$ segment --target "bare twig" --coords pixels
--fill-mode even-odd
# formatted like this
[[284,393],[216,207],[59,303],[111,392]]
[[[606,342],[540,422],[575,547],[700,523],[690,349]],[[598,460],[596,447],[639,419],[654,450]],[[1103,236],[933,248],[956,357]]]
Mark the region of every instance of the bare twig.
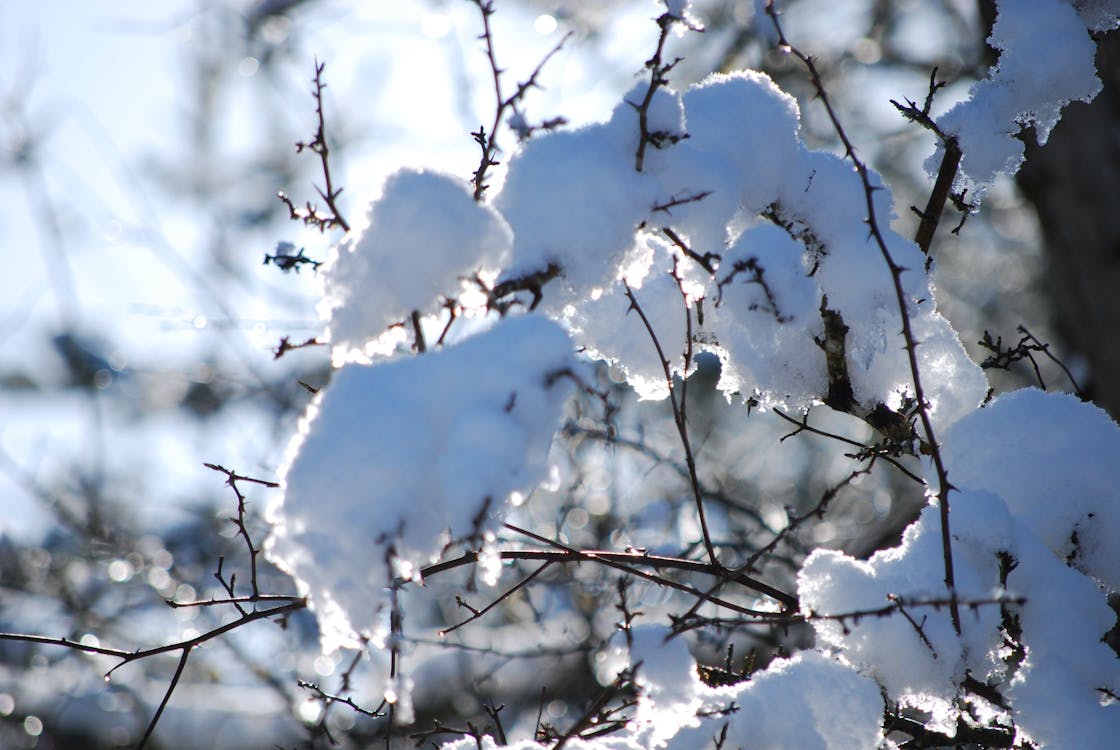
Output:
[[304,207],[298,209],[291,198],[282,191],[278,193],[279,199],[287,206],[291,219],[299,221],[308,226],[316,227],[322,232],[337,227],[348,233],[350,226],[338,208],[337,201],[344,188],[334,186],[331,174],[329,160],[329,150],[325,130],[325,118],[323,104],[323,92],[327,85],[322,78],[325,64],[315,61],[314,89],[312,93],[316,103],[317,129],[314,138],[309,142],[300,141],[295,144],[297,153],[308,150],[316,154],[320,159],[324,183],[324,188],[315,187],[316,191],[325,203],[329,213],[322,215],[312,203],[306,202]]
[[[677,395],[670,365],[655,331],[640,305],[630,286],[626,283],[625,291],[631,307],[640,317],[653,343],[666,380],[675,423],[683,446],[691,486],[697,509],[704,544],[712,566],[720,567],[718,556],[712,542],[708,526],[694,458],[689,437],[685,413],[685,392]],[[685,345],[685,369],[682,381],[682,391],[687,385],[687,368],[690,364],[692,342],[691,329],[691,313],[686,300],[685,307],[686,323],[688,328]]]
[[902,333],[913,385],[918,413],[938,479],[937,500],[941,523],[941,535],[945,586],[950,594],[950,612],[954,629],[959,635],[961,628],[959,609],[956,603],[956,590],[949,515],[950,511],[949,494],[954,488],[950,482],[936,437],[922,383],[916,352],[918,343],[913,331],[909,311],[909,303],[901,279],[904,269],[894,259],[880,228],[873,198],[876,188],[872,185],[869,170],[857,154],[833,107],[813,59],[789,43],[784,34],[773,0],[767,0],[766,11],[777,34],[780,48],[795,56],[806,68],[819,98],[826,110],[834,129],[844,146],[846,155],[856,169],[864,190],[868,230],[890,271],[902,326]]
[[[228,519],[238,528],[238,535],[244,539],[249,554],[251,595],[252,600],[259,597],[260,593],[258,584],[257,561],[260,551],[254,544],[245,522],[246,504],[246,498],[237,485],[237,482],[242,481],[261,485],[268,488],[279,488],[279,483],[240,475],[235,472],[217,464],[205,463],[206,467],[226,475],[226,484],[234,491],[238,505],[238,513],[236,517]],[[235,596],[233,584],[235,579],[231,576],[227,590],[231,598]],[[219,566],[218,580],[225,586],[225,581],[221,578]],[[241,605],[236,604],[239,610]]]
[[1064,373],[1079,397],[1085,398],[1083,391],[1067,366],[1050,352],[1050,345],[1041,341],[1020,324],[1016,329],[1023,335],[1015,346],[1003,348],[1002,337],[998,337],[993,341],[990,334],[986,329],[978,344],[992,353],[981,363],[981,367],[987,369],[1009,369],[1011,364],[1025,359],[1030,362],[1040,387],[1045,390],[1047,387],[1042,377],[1038,363],[1034,357],[1034,353],[1041,353],[1058,366]]
[[[479,9],[484,30],[480,37],[485,45],[485,51],[490,68],[496,105],[494,115],[489,134],[481,124],[479,129],[471,134],[481,151],[480,163],[472,176],[473,196],[476,201],[481,201],[488,187],[486,181],[490,168],[501,163],[497,159],[499,148],[496,141],[499,128],[507,111],[512,111],[518,119],[522,119],[518,106],[530,90],[538,86],[537,80],[546,63],[560,51],[572,34],[567,34],[545,55],[526,81],[519,83],[513,94],[507,97],[503,94],[502,79],[503,69],[498,65],[490,19],[494,12],[492,0],[471,0]],[[536,128],[525,126],[521,133],[524,138],[534,129],[553,129],[566,123],[566,119],[558,117],[550,119]]]
[[349,697],[344,697],[324,691],[319,685],[301,679],[297,681],[299,687],[309,690],[327,705],[336,704],[344,705],[361,714],[373,718],[380,718],[385,716],[384,710],[385,704],[384,700],[376,709],[367,709],[357,704]]
[[274,353],[273,360],[279,359],[287,353],[287,352],[303,348],[325,346],[325,342],[321,342],[315,337],[308,338],[302,342],[294,344],[290,342],[290,336],[282,336],[280,342]]
[[639,120],[639,141],[635,156],[635,170],[639,172],[643,171],[647,147],[660,148],[679,141],[682,136],[664,131],[650,129],[649,120],[649,110],[658,89],[668,84],[667,74],[682,60],[678,57],[671,62],[663,61],[664,48],[672,28],[677,23],[684,23],[683,19],[666,11],[657,20],[660,32],[655,52],[645,63],[645,68],[650,71],[650,82],[640,103],[633,105],[637,111]]
[[138,745],[138,750],[143,750],[155,729],[158,722],[170,699],[172,694],[177,686],[187,663],[192,647],[188,646],[182,649],[182,653],[175,672],[161,701],[156,711],[148,725],[145,732]]
[[[476,609],[468,607],[472,612],[471,616],[466,619],[447,628],[438,631],[438,635],[442,637],[475,620],[479,619],[496,606],[526,586],[551,566],[553,561],[547,559],[543,564],[515,585],[481,609]],[[464,606],[468,606],[460,598],[459,603]]]

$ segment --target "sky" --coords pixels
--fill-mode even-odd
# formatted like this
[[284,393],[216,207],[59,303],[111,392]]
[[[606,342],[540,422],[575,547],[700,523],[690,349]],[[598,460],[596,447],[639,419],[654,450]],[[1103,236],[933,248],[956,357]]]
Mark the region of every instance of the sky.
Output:
[[[402,166],[436,168],[469,177],[478,160],[469,132],[492,118],[493,95],[478,35],[477,10],[469,3],[320,3],[312,10],[262,28],[261,37],[285,51],[284,60],[267,72],[237,30],[250,3],[143,2],[85,3],[51,1],[0,5],[0,201],[10,208],[0,227],[0,378],[0,502],[0,533],[35,535],[47,530],[49,519],[31,499],[26,485],[64,483],[67,465],[125,473],[129,464],[157,468],[162,497],[174,508],[189,507],[198,487],[213,485],[200,463],[217,460],[267,472],[281,438],[246,407],[200,427],[165,407],[211,375],[207,363],[232,361],[266,379],[286,371],[270,359],[281,335],[307,339],[321,329],[314,308],[317,286],[310,274],[282,276],[259,262],[282,239],[323,257],[332,239],[287,221],[274,191],[285,188],[298,200],[312,195],[310,184],[279,185],[251,169],[270,154],[291,152],[294,141],[311,139],[315,121],[309,83],[317,60],[326,64],[328,129],[347,141],[346,158],[333,166],[344,189],[343,210],[357,215],[388,174]],[[603,117],[629,77],[590,71],[574,57],[559,56],[545,73],[539,117],[551,116],[562,98],[565,116],[575,122]],[[554,18],[508,6],[493,18],[498,55],[512,76],[524,76],[563,35]],[[59,390],[66,376],[51,337],[71,333],[107,364],[103,388],[133,389],[125,399],[90,400],[76,390]],[[215,51],[226,66],[216,92],[207,154],[197,154],[189,108],[197,98],[197,60]],[[199,217],[232,195],[240,200],[248,192],[273,213],[261,224],[217,230]],[[215,256],[232,269],[231,278],[202,278]],[[636,13],[634,45],[645,39],[649,13]],[[195,187],[172,195],[167,175]],[[304,174],[319,179],[312,164]]]

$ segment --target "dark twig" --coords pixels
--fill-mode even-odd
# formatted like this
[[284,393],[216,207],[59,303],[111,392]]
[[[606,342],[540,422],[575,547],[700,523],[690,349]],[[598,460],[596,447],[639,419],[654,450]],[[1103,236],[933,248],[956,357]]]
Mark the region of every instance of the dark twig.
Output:
[[182,653],[175,672],[159,705],[138,745],[138,750],[143,750],[155,729],[174,691],[178,684],[187,663],[192,647],[188,646],[182,649]]
[[[650,71],[650,80],[641,103],[631,105],[637,110],[639,121],[639,141],[635,156],[635,170],[639,172],[643,171],[647,147],[652,146],[658,149],[681,140],[681,135],[658,130],[651,130],[649,124],[649,110],[658,89],[668,84],[668,74],[682,59],[678,57],[671,62],[663,61],[664,48],[672,28],[677,23],[688,23],[683,19],[666,12],[657,19],[660,32],[655,52],[645,63],[645,68]],[[697,31],[703,30],[689,26]]]
[[293,256],[292,251],[296,249],[292,242],[278,242],[275,254],[266,254],[263,261],[264,265],[272,264],[285,273],[294,271],[298,274],[302,265],[310,265],[314,272],[324,263],[315,260],[305,255],[304,248],[300,248]]
[[541,271],[527,273],[521,276],[502,280],[497,283],[491,288],[482,287],[487,295],[487,308],[503,314],[518,301],[506,299],[511,295],[521,291],[528,291],[532,296],[532,300],[528,307],[530,311],[535,309],[543,297],[543,289],[544,285],[561,275],[562,269],[556,263],[550,263]]
[[[935,182],[924,211],[916,212],[920,218],[920,223],[915,235],[914,241],[926,256],[926,269],[930,268],[932,261],[930,252],[933,239],[946,203],[950,199],[952,185],[957,173],[962,155],[961,150],[955,138],[950,138],[944,141],[944,152]],[[968,211],[962,211],[966,217]],[[958,205],[955,200],[953,205]]]
[[422,327],[422,322],[420,310],[413,310],[410,316],[410,320],[414,334],[414,343],[415,351],[419,354],[424,354],[427,350],[427,346]]
[[150,736],[180,677],[191,650],[207,642],[255,621],[288,614],[307,608],[306,599],[297,599],[276,607],[244,613],[237,619],[194,637],[146,649],[130,651],[86,644],[65,638],[16,633],[0,633],[0,641],[6,640],[64,647],[76,651],[114,657],[121,660],[106,673],[106,681],[119,668],[128,664],[161,654],[177,652],[181,653],[179,666],[159,708],[145,735],[145,740]]
[[324,182],[324,188],[314,187],[330,213],[323,215],[308,201],[303,208],[297,208],[291,198],[283,192],[278,193],[279,199],[288,207],[290,218],[306,225],[316,227],[322,232],[337,227],[346,232],[350,231],[350,226],[343,216],[337,205],[337,200],[344,189],[334,187],[330,170],[328,145],[325,132],[325,120],[323,102],[323,92],[326,86],[322,75],[326,64],[315,60],[314,88],[312,93],[316,103],[317,129],[314,138],[309,142],[300,141],[295,144],[297,154],[308,150],[318,155],[321,163]]
[[[226,484],[234,491],[238,505],[238,513],[236,517],[228,519],[237,526],[239,536],[244,539],[249,556],[250,566],[250,582],[253,600],[260,596],[257,569],[257,560],[260,550],[255,546],[245,523],[246,503],[246,498],[237,486],[237,482],[242,481],[261,485],[270,488],[279,488],[279,483],[240,475],[235,472],[217,464],[205,463],[206,467],[226,475]],[[233,588],[233,579],[231,575],[227,591],[232,599],[235,595]],[[219,572],[219,581],[226,585]],[[236,605],[240,611],[240,605]]]
[[491,719],[497,737],[496,738],[499,746],[504,746],[509,744],[500,716],[500,712],[506,707],[504,705],[495,705],[492,701],[488,701],[483,707],[485,712]]
[[932,643],[925,634],[924,629],[926,619],[924,616],[921,623],[917,622],[907,611],[904,603],[896,596],[892,594],[886,598],[892,602],[897,604],[898,611],[909,623],[913,628],[921,641],[927,648],[930,652],[933,658],[937,659],[938,655]]
[[[522,118],[518,106],[530,90],[539,86],[537,80],[547,62],[560,51],[572,34],[567,34],[545,55],[526,81],[519,83],[514,93],[508,97],[504,96],[501,79],[504,70],[498,65],[490,19],[494,12],[492,0],[471,0],[479,9],[484,30],[480,37],[485,45],[485,51],[490,68],[496,104],[494,117],[488,134],[481,124],[479,129],[471,134],[481,151],[480,163],[472,176],[473,196],[476,201],[481,201],[488,187],[486,181],[490,168],[501,163],[496,159],[499,148],[496,141],[498,130],[507,111],[512,111],[520,122]],[[525,138],[534,130],[541,129],[550,130],[567,123],[563,117],[552,118],[536,128],[525,125],[518,134]]]
[[866,445],[845,436],[822,430],[808,424],[808,412],[799,420],[777,408],[771,410],[784,420],[794,425],[796,429],[781,438],[782,441],[803,432],[807,432],[839,441],[860,449],[856,454],[844,454],[850,458],[859,458],[867,460],[874,457],[888,462],[911,480],[920,484],[924,484],[924,480],[905,466],[893,456],[883,451],[878,445]]
[[[646,567],[712,575],[720,575],[709,563],[681,558],[651,554],[639,551],[618,552],[599,550],[580,550],[546,539],[526,530],[506,524],[512,530],[559,549],[536,549],[504,550],[499,553],[502,560],[532,560],[549,561],[559,564],[587,561],[600,563],[657,583],[693,593],[689,587],[682,588],[675,582],[647,574],[636,568]],[[740,572],[730,577],[730,581],[767,596],[792,609],[796,609],[798,605],[796,596]],[[475,564],[478,560],[478,553],[468,552],[460,557],[431,565],[421,570],[421,577],[427,578],[461,566]]]
[[[726,571],[709,563],[677,558],[665,557],[638,552],[619,553],[577,549],[510,524],[506,522],[505,528],[566,553],[557,561],[570,562],[588,561],[597,562],[643,579],[699,597],[705,601],[748,615],[767,617],[775,613],[750,609],[706,594],[700,590],[665,577],[648,573],[636,566],[649,566],[655,569],[666,568],[705,573],[709,575],[724,575]],[[796,609],[799,605],[796,597],[746,575],[741,574],[731,577],[733,581],[778,601],[790,609]],[[555,550],[522,550],[515,553],[501,552],[502,559],[557,559]],[[459,565],[473,563],[478,557],[466,556],[440,565],[457,567]]]
[[373,718],[381,718],[385,716],[384,709],[385,701],[375,709],[367,709],[357,704],[349,697],[342,697],[325,691],[317,684],[300,679],[297,682],[298,686],[312,692],[327,705],[336,704],[344,705],[361,714]]
[[675,230],[670,227],[665,227],[661,230],[669,240],[688,257],[696,262],[710,274],[714,276],[722,256],[714,253],[708,252],[703,255],[698,254],[688,246]]
[[[907,98],[905,107],[893,98],[890,103],[908,120],[918,124],[934,133],[941,143],[944,150],[936,181],[923,212],[912,206],[912,211],[919,216],[920,222],[914,241],[927,257],[926,265],[927,271],[933,261],[930,252],[933,239],[946,203],[951,197],[951,189],[957,173],[962,155],[957,139],[941,130],[931,116],[931,110],[935,93],[947,84],[936,79],[937,67],[931,71],[926,98],[921,108],[915,102]],[[963,194],[960,201],[954,200],[954,205],[967,214],[967,208],[963,207]]]
[[515,585],[481,609],[474,609],[457,597],[460,605],[466,607],[472,612],[471,616],[464,620],[447,628],[441,630],[437,632],[441,638],[463,626],[480,618],[509,597],[525,587],[552,565],[552,560],[546,560],[543,564]]
[[671,214],[671,209],[679,206],[701,201],[708,196],[711,195],[711,191],[706,190],[679,196],[675,196],[663,202],[652,205],[651,213],[662,212],[667,214]]
[[734,261],[731,265],[731,269],[725,277],[717,282],[717,297],[715,302],[716,306],[722,305],[724,288],[732,284],[739,274],[750,274],[745,283],[757,285],[761,290],[766,301],[764,306],[758,303],[750,303],[748,310],[760,310],[773,316],[777,323],[785,323],[791,320],[791,316],[783,315],[778,306],[776,297],[765,278],[765,269],[759,262],[757,257],[751,256],[744,259]]
[[864,468],[854,470],[838,483],[829,487],[814,506],[802,514],[791,518],[785,527],[778,532],[771,541],[752,554],[740,568],[745,572],[752,570],[759,559],[773,550],[787,536],[813,517],[822,518],[828,506],[832,502],[842,489],[846,487],[859,477],[870,474],[874,466],[874,458]]
[[303,348],[322,346],[326,345],[325,342],[321,342],[315,337],[309,338],[300,343],[292,344],[289,336],[282,336],[278,346],[274,352],[274,360],[281,359],[287,352]]
[[950,594],[950,613],[955,632],[962,633],[959,609],[956,603],[956,590],[949,515],[950,511],[949,494],[954,488],[950,482],[936,437],[922,383],[916,352],[918,344],[911,324],[908,299],[902,283],[903,268],[894,259],[880,228],[873,198],[876,187],[872,185],[869,169],[859,156],[836,114],[813,59],[789,43],[784,34],[773,0],[767,0],[766,11],[772,22],[781,49],[795,56],[806,68],[819,98],[826,110],[834,130],[844,146],[846,155],[856,169],[864,190],[868,230],[890,271],[902,326],[902,333],[913,385],[918,414],[938,479],[937,500],[940,515],[944,576],[945,585]]
[[[630,286],[626,283],[625,291],[631,307],[640,317],[653,343],[666,380],[675,423],[681,440],[689,473],[690,483],[695,501],[703,539],[711,564],[716,567],[720,567],[717,554],[710,536],[694,457],[691,446],[684,409],[686,405],[684,394],[677,395],[670,365],[655,331],[640,305]],[[686,320],[689,330],[686,336],[686,358],[690,357],[692,344],[691,337],[691,314],[686,301],[685,308]],[[684,370],[682,381],[682,389],[687,381],[687,369]],[[686,369],[690,363],[686,361]]]
[[[585,738],[615,731],[625,725],[626,720],[603,721],[616,712],[607,709],[609,703],[633,684],[635,666],[619,673],[609,686],[605,687],[586,710],[557,741],[551,750],[560,750],[572,739],[578,737]],[[581,733],[591,728],[595,729],[594,735],[585,735]],[[624,703],[621,708],[627,708],[631,703]]]
[[982,338],[977,344],[992,353],[979,365],[985,369],[1009,369],[1012,364],[1025,359],[1030,362],[1039,385],[1045,391],[1047,387],[1042,377],[1038,363],[1033,354],[1037,352],[1044,355],[1059,367],[1067,377],[1079,397],[1085,398],[1083,391],[1067,366],[1050,352],[1050,345],[1039,340],[1020,324],[1016,329],[1023,335],[1015,346],[1003,348],[1002,337],[998,337],[993,341],[989,332],[985,330]]

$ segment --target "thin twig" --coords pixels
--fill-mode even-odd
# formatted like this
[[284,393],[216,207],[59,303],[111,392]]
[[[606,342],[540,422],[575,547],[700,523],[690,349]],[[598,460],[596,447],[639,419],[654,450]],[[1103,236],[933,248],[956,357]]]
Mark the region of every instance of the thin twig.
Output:
[[150,738],[170,699],[172,694],[177,686],[187,663],[192,647],[188,646],[183,648],[182,653],[175,672],[163,697],[144,734],[138,745],[138,750],[142,750]]
[[[704,544],[712,566],[720,567],[716,550],[712,542],[707,522],[694,458],[688,433],[684,410],[686,405],[683,388],[687,382],[687,369],[683,372],[681,397],[678,399],[670,365],[655,331],[629,285],[625,283],[625,291],[631,307],[640,317],[653,343],[666,380],[675,423],[682,442],[689,474],[690,483],[697,509]],[[686,346],[686,357],[691,353],[691,331],[688,332]],[[686,324],[691,328],[691,316],[685,301]],[[685,362],[686,369],[689,363]]]
[[438,631],[438,636],[443,637],[463,626],[480,618],[499,604],[526,586],[552,565],[552,561],[548,560],[519,582],[480,610],[472,609],[472,615],[459,623]]
[[789,43],[784,34],[773,0],[767,0],[766,11],[771,20],[778,38],[780,48],[794,55],[806,68],[820,100],[825,108],[834,129],[844,146],[846,155],[856,169],[864,190],[868,230],[890,271],[902,326],[902,333],[913,385],[918,416],[922,424],[931,457],[938,477],[937,502],[940,514],[942,550],[945,585],[950,595],[950,613],[955,632],[961,634],[960,610],[956,604],[956,590],[949,515],[950,509],[949,494],[954,488],[950,482],[936,437],[922,383],[916,352],[918,344],[914,334],[909,312],[909,303],[901,279],[904,269],[894,259],[879,226],[873,195],[876,189],[872,184],[867,166],[857,154],[833,107],[813,59]]
[[301,208],[297,208],[291,198],[282,191],[278,193],[278,197],[287,207],[292,220],[300,221],[307,226],[317,227],[321,232],[338,227],[347,233],[351,227],[338,208],[337,200],[344,189],[340,187],[336,188],[333,183],[329,163],[329,151],[325,130],[325,119],[323,101],[323,92],[327,85],[322,78],[325,64],[315,60],[314,88],[312,93],[316,103],[317,129],[314,138],[309,142],[300,141],[295,144],[297,154],[307,149],[319,156],[324,182],[324,188],[314,187],[330,211],[329,215],[320,214],[315,206],[308,202]]
[[[499,148],[497,144],[497,134],[507,109],[520,116],[518,105],[531,89],[538,86],[537,79],[548,61],[559,52],[572,34],[568,33],[545,55],[526,81],[519,83],[514,93],[508,97],[504,97],[501,78],[504,71],[498,65],[490,19],[494,12],[492,0],[471,0],[479,9],[484,30],[480,37],[485,45],[485,52],[490,68],[495,100],[495,112],[489,134],[481,124],[479,130],[471,134],[481,151],[480,162],[472,177],[474,201],[481,201],[488,187],[486,181],[490,168],[501,163],[496,159]],[[551,129],[567,123],[564,118],[553,118],[540,127]]]

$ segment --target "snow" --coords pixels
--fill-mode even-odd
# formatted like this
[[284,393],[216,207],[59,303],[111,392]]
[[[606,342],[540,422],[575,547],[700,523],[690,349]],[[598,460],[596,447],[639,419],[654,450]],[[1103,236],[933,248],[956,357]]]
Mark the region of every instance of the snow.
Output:
[[561,375],[575,367],[568,338],[557,325],[534,315],[503,320],[490,330],[456,345],[420,357],[395,359],[374,365],[351,364],[336,370],[331,383],[317,395],[301,421],[282,470],[283,496],[268,507],[266,515],[273,528],[264,548],[266,557],[293,576],[318,618],[325,653],[340,646],[357,647],[362,637],[381,644],[386,634],[387,589],[397,577],[416,578],[419,567],[437,559],[449,537],[481,536],[501,516],[511,492],[527,492],[547,474],[547,451],[571,389],[570,379]]
[[657,196],[655,184],[645,175],[634,170],[634,155],[636,148],[637,116],[629,103],[620,103],[611,121],[576,130],[551,133],[529,141],[510,161],[508,176],[495,204],[514,232],[513,259],[503,276],[513,278],[544,270],[550,264],[559,265],[563,277],[548,285],[544,309],[559,315],[565,306],[601,292],[614,281],[635,243],[635,231],[654,205]]
[[[834,550],[815,550],[799,572],[799,593],[805,613],[846,617],[814,620],[818,640],[883,685],[891,699],[933,713],[932,727],[953,734],[956,724],[955,695],[966,674],[1003,684],[1019,731],[1045,747],[1104,747],[1120,726],[1117,707],[1101,705],[1099,689],[1115,691],[1120,683],[1115,654],[1101,639],[1117,620],[1096,580],[1115,591],[1117,522],[1120,499],[1114,459],[1120,452],[1120,429],[1100,410],[1069,395],[1026,389],[1005,395],[958,421],[945,435],[943,449],[950,480],[959,491],[950,494],[956,591],[962,602],[990,602],[999,597],[1023,597],[1023,605],[1012,605],[1021,627],[1025,657],[1020,668],[1010,674],[1002,659],[1001,612],[996,605],[962,606],[962,636],[954,635],[946,606],[934,604],[945,600],[939,513],[932,505],[905,532],[902,544],[861,561]],[[888,606],[891,597],[902,597],[910,617],[851,615]],[[1006,555],[1014,563],[1002,584],[998,556]]]
[[325,318],[334,364],[365,359],[374,353],[389,354],[402,336],[388,329],[407,320],[413,311],[433,313],[442,297],[454,297],[468,284],[463,280],[478,272],[496,268],[506,260],[512,244],[511,232],[497,212],[473,200],[464,180],[428,171],[401,170],[386,180],[380,197],[371,203],[364,218],[333,251],[322,272],[324,291],[319,313]]
[[[686,641],[654,623],[614,636],[615,659],[598,665],[601,678],[617,664],[634,666],[640,694],[631,723],[613,737],[569,742],[570,748],[701,748],[726,725],[728,747],[856,749],[881,745],[884,702],[925,711],[929,729],[953,734],[962,718],[961,686],[968,676],[998,685],[1010,704],[992,715],[1015,723],[1019,737],[1049,747],[1116,736],[1120,713],[1099,701],[1100,690],[1120,690],[1115,658],[1100,638],[1115,620],[1101,588],[1120,589],[1119,428],[1102,412],[1071,397],[1024,389],[982,407],[989,384],[937,307],[922,252],[893,229],[894,199],[878,174],[870,171],[871,202],[850,160],[805,146],[798,105],[765,75],[749,71],[711,77],[682,93],[659,87],[648,110],[650,130],[671,136],[648,149],[638,171],[639,111],[649,83],[635,85],[604,122],[539,135],[520,145],[492,202],[475,203],[463,181],[429,172],[399,171],[324,268],[324,314],[337,365],[331,382],[307,409],[283,470],[284,494],[267,511],[273,527],[265,555],[295,578],[319,619],[324,649],[386,643],[388,588],[437,558],[451,539],[468,539],[485,553],[487,578],[497,577],[493,524],[547,475],[547,449],[563,413],[576,352],[611,363],[642,398],[665,398],[672,391],[666,376],[689,377],[687,353],[711,352],[723,363],[720,388],[727,396],[804,412],[825,399],[829,378],[822,347],[824,309],[841,315],[856,413],[914,396],[913,374],[900,335],[905,313],[913,330],[919,371],[949,473],[955,592],[946,590],[940,514],[934,497],[896,546],[859,560],[841,551],[818,549],[807,558],[797,580],[802,613],[812,625],[817,644],[731,687],[708,688],[700,681]],[[1101,3],[1068,6],[1053,0],[1002,3],[991,41],[1003,51],[998,67],[940,122],[962,142],[966,180],[978,185],[1017,165],[1021,147],[1010,136],[1025,122],[1047,133],[1068,100],[1090,98],[1097,86],[1086,25],[1107,25]],[[424,355],[380,359],[407,336],[398,323],[470,288],[470,276],[514,280],[552,270],[536,314],[493,321],[494,313],[454,327],[447,345]],[[901,278],[903,313],[881,248],[867,229],[869,209]],[[1022,663],[1007,659],[1007,618],[1021,624]],[[963,604],[959,632],[945,600],[952,594]],[[668,14],[685,19],[689,2],[665,2]],[[937,488],[938,476],[926,465],[927,486]],[[471,737],[443,747],[476,747]],[[407,679],[385,689],[408,693]]]
[[[1062,109],[1071,101],[1090,101],[1102,88],[1094,67],[1095,45],[1088,35],[1086,24],[1098,30],[1116,24],[1116,3],[1110,10],[1101,3],[1085,3],[1082,18],[1072,4],[1059,0],[1003,0],[997,3],[998,12],[988,44],[1001,52],[988,77],[973,86],[967,100],[955,106],[937,121],[942,131],[957,138],[963,154],[957,186],[983,190],[1000,173],[1014,174],[1023,159],[1023,143],[1015,137],[1022,126],[1034,126],[1039,142],[1044,144]],[[927,170],[935,176],[941,159],[937,152],[926,163]]]
[[[809,750],[864,750],[878,746],[883,737],[879,727],[884,707],[876,684],[842,663],[810,650],[786,659],[779,659],[747,680],[730,686],[712,688],[702,684],[683,638],[671,637],[668,627],[645,624],[632,629],[628,664],[638,666],[635,680],[641,690],[634,717],[622,731],[593,740],[573,739],[565,745],[583,750],[609,750],[663,748],[667,750],[701,750],[712,747],[713,739],[727,726],[726,747],[777,750],[794,747]],[[486,736],[477,746],[473,737],[444,744],[441,750],[492,750],[498,746]],[[506,746],[523,750],[538,750],[549,746],[530,741],[514,742]]]
[[1006,394],[962,420],[944,436],[944,461],[955,485],[991,491],[1004,499],[1013,514],[1043,540],[1054,554],[1094,578],[1111,591],[1120,590],[1120,490],[1120,469],[1115,458],[1120,455],[1120,429],[1105,412],[1068,394],[1048,393],[1031,388]]

